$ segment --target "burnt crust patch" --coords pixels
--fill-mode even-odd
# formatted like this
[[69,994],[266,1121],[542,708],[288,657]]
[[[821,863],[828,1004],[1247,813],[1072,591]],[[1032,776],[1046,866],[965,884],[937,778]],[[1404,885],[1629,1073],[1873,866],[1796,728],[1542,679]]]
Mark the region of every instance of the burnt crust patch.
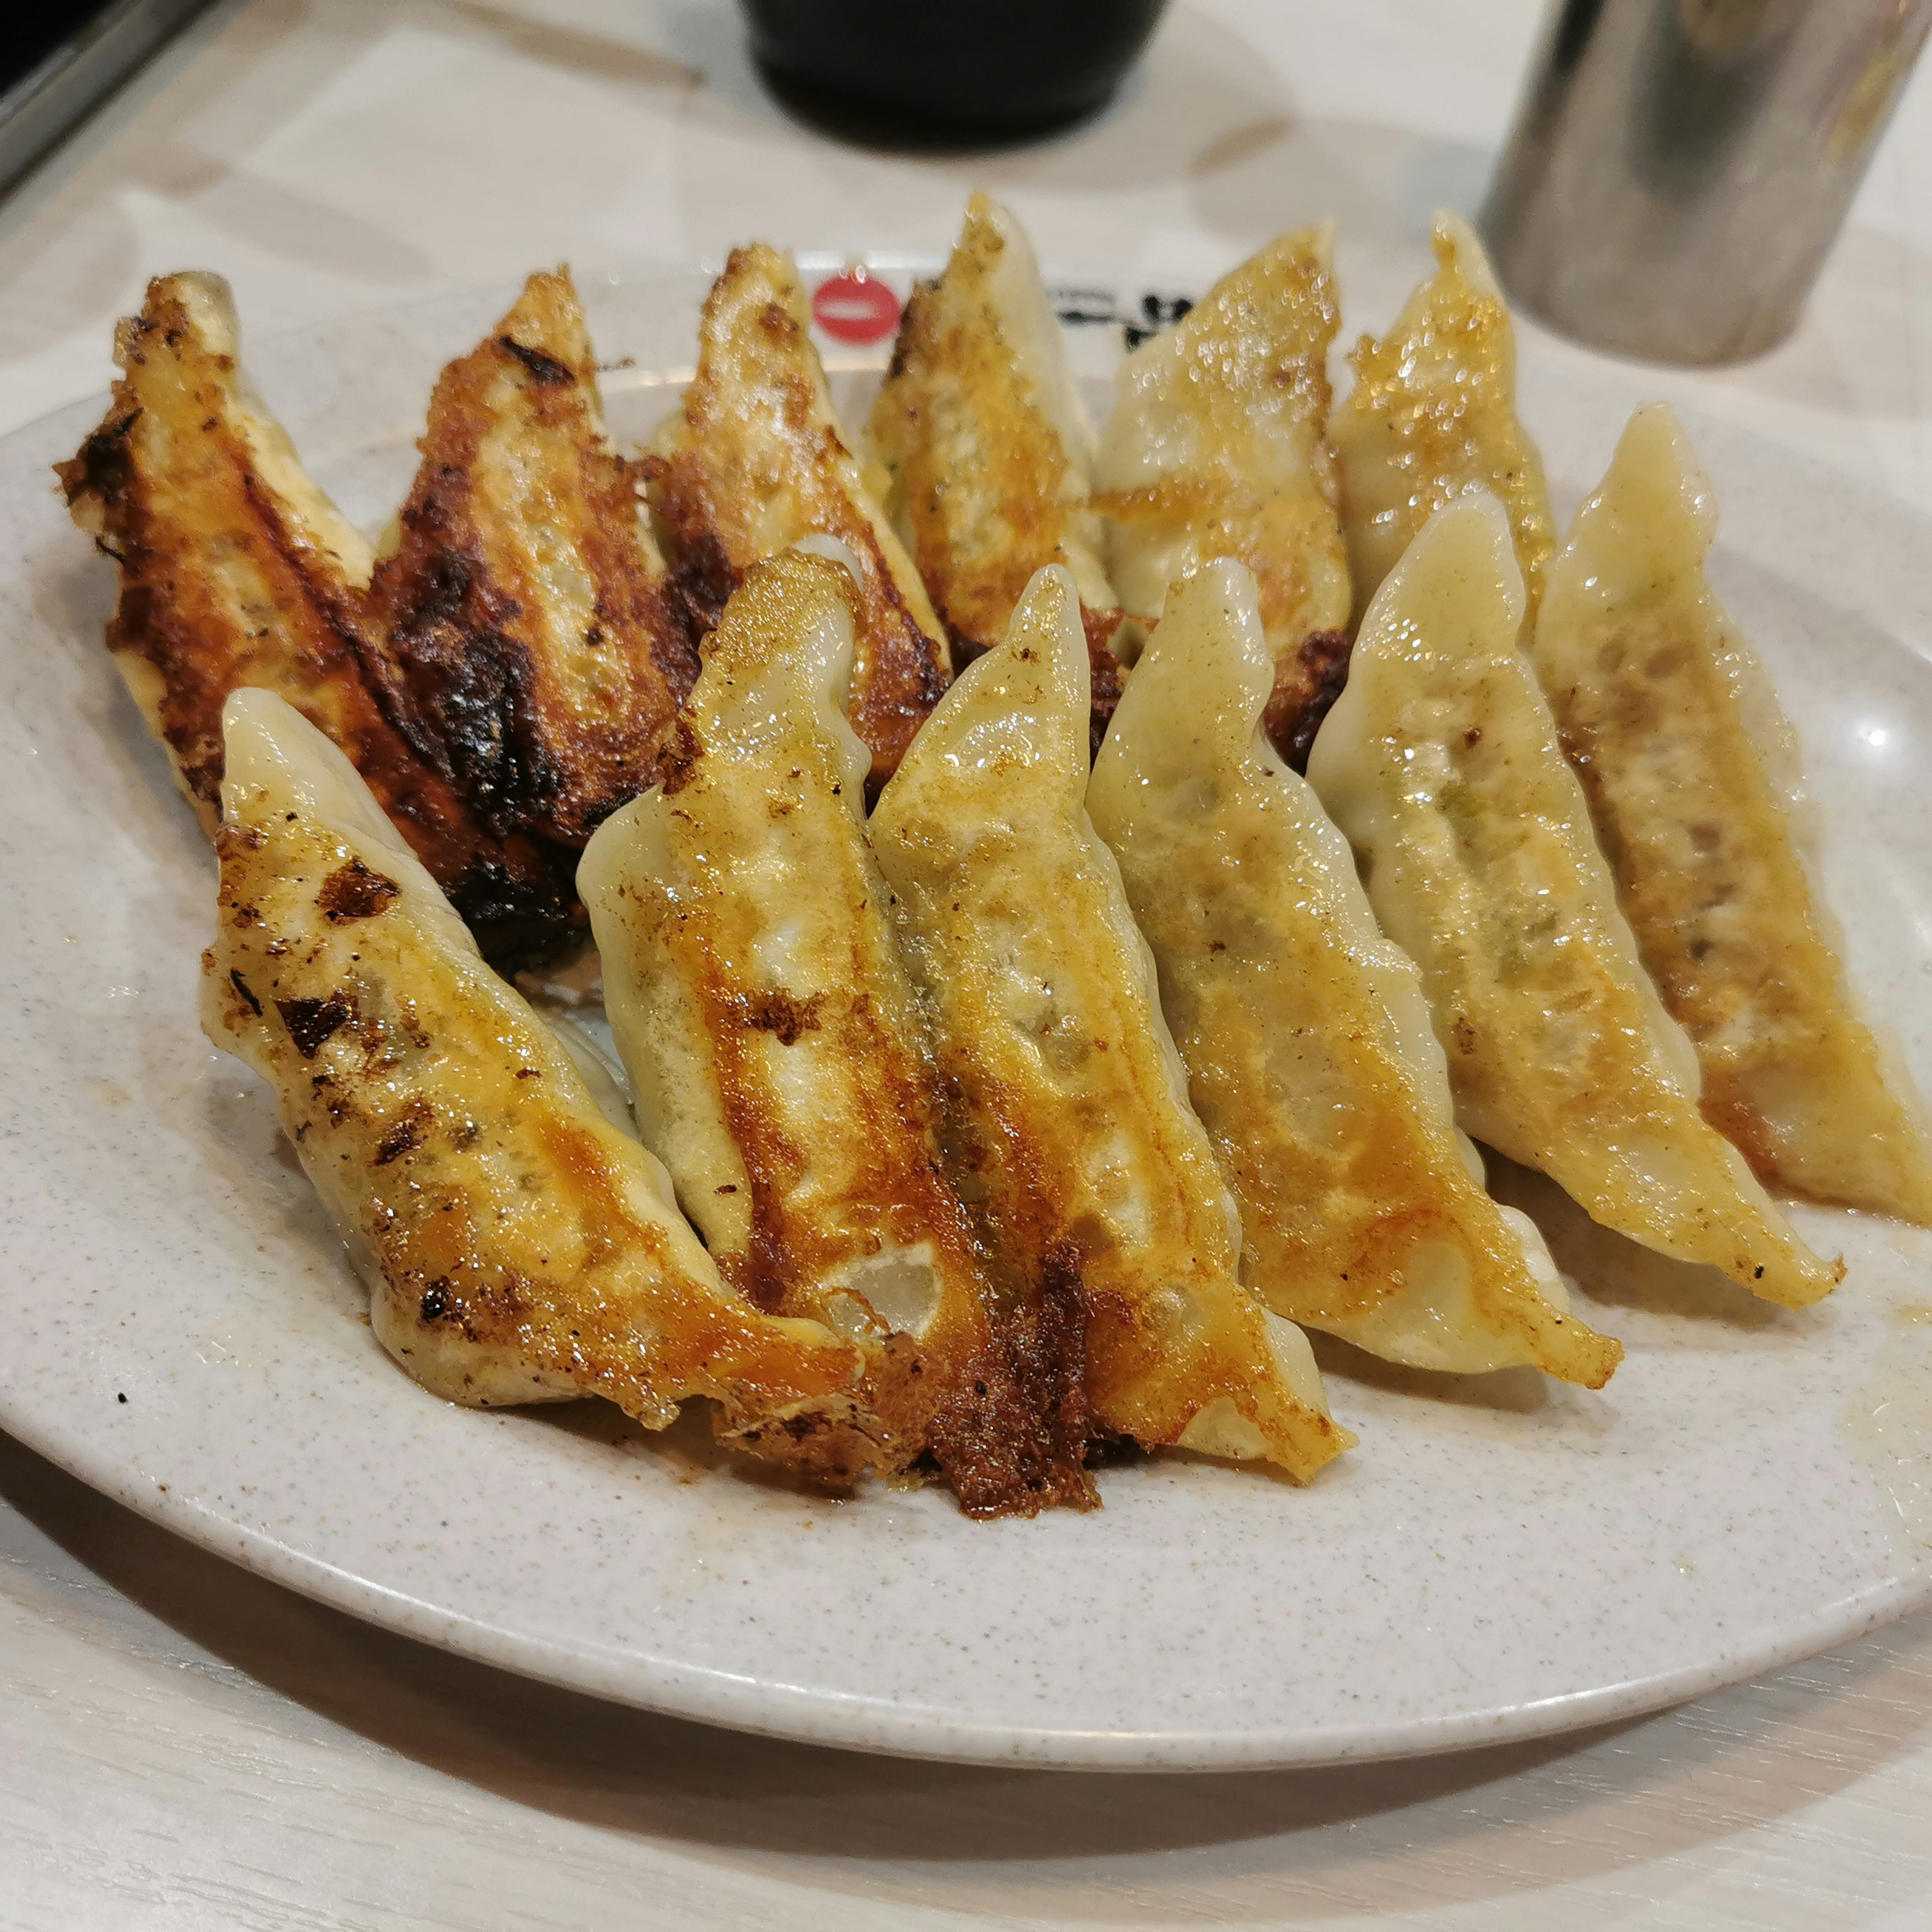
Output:
[[1120,667],[1112,643],[1124,618],[1118,608],[1097,609],[1082,604],[1081,616],[1088,652],[1090,671],[1090,759],[1096,758],[1122,694]]
[[689,783],[703,752],[703,745],[689,719],[682,715],[675,719],[659,748],[658,757],[658,782],[665,796],[673,796]]
[[292,1042],[303,1059],[312,1059],[322,1046],[352,1018],[354,1008],[348,998],[338,990],[322,1000],[302,998],[277,1000],[276,1006]]
[[[520,834],[574,853],[607,817],[654,782],[658,742],[699,668],[683,606],[642,538],[638,466],[616,455],[606,436],[580,303],[566,274],[536,274],[492,337],[443,370],[430,401],[419,469],[400,518],[401,544],[376,565],[369,597],[390,671],[434,740],[443,773],[490,832],[507,842]],[[573,568],[552,573],[542,560],[553,553],[570,558]]]
[[[121,324],[116,352],[123,370],[110,412],[71,460],[55,466],[74,519],[120,566],[120,598],[105,640],[138,689],[151,727],[163,740],[211,832],[216,831],[223,767],[222,704],[238,686],[257,686],[284,698],[344,750],[425,865],[464,912],[492,962],[511,968],[554,952],[572,937],[571,862],[560,863],[530,841],[499,838],[458,794],[433,730],[388,663],[365,593],[311,526],[310,509],[260,474],[248,432],[252,406],[238,390],[236,365],[190,320],[188,278],[164,278],[149,285],[146,313]],[[509,898],[518,901],[507,926],[493,923],[491,913]]]
[[419,1097],[410,1102],[381,1136],[373,1156],[374,1166],[385,1166],[422,1146],[434,1120],[434,1111],[428,1102]]
[[1346,683],[1352,649],[1351,640],[1342,631],[1311,632],[1293,653],[1286,654],[1277,667],[1276,682],[1263,716],[1264,729],[1270,742],[1293,770],[1305,774],[1309,754],[1318,730]]
[[326,878],[317,895],[317,907],[332,924],[380,916],[398,895],[400,889],[394,880],[365,866],[359,859],[352,857]]
[[497,336],[497,345],[520,363],[538,384],[547,386],[572,385],[578,379],[575,372],[559,358],[541,350],[522,344],[507,333]]
[[784,1046],[793,1046],[806,1032],[818,1030],[825,994],[820,992],[802,1000],[782,989],[739,1001],[740,1017],[744,1026],[774,1034]]

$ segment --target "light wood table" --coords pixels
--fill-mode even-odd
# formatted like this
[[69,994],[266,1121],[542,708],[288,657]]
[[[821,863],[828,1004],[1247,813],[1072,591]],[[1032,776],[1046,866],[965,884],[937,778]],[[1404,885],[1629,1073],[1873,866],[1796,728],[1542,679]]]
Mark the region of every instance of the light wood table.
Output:
[[[0,1926],[9,1932],[388,1932],[388,1928],[1339,1926],[1899,1928],[1932,1927],[1932,1618],[1912,1621],[1814,1663],[1648,1720],[1544,1744],[1402,1765],[1261,1776],[1116,1779],[923,1766],[759,1742],[610,1708],[443,1656],[316,1606],[186,1546],[0,1438]],[[1434,204],[1471,205],[1504,124],[1537,22],[1528,0],[1252,0],[1177,5],[1127,96],[1089,129],[1013,154],[911,160],[836,146],[792,127],[764,98],[740,51],[734,12],[710,0],[253,0],[220,8],[0,208],[0,429],[102,387],[110,326],[157,270],[211,266],[230,275],[254,332],[512,277],[566,256],[585,268],[710,257],[752,234],[816,248],[941,248],[971,184],[1010,200],[1048,258],[1204,279],[1288,223],[1337,213],[1353,326],[1385,320]],[[1932,66],[1915,81],[1800,338],[1766,362],[1717,376],[1659,376],[1655,386],[1932,511]]]

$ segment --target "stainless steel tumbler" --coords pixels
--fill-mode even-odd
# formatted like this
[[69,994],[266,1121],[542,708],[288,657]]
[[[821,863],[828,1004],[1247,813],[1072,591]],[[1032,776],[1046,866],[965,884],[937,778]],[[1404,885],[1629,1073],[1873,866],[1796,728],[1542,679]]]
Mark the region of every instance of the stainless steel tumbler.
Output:
[[1932,0],[1561,0],[1480,221],[1502,280],[1516,302],[1560,330],[1593,344],[1648,359],[1689,364],[1730,363],[1767,351],[1790,333],[1932,20]]

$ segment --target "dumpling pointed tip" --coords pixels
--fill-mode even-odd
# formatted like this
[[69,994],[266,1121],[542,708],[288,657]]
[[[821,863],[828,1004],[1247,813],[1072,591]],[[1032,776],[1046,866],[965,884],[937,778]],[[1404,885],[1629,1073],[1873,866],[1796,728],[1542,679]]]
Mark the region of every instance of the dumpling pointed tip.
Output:
[[1444,502],[1432,514],[1380,587],[1362,627],[1365,632],[1374,619],[1375,607],[1400,594],[1399,581],[1445,560],[1462,559],[1461,568],[1469,573],[1485,565],[1492,568],[1504,591],[1520,611],[1524,591],[1508,512],[1493,492],[1472,486]]
[[1499,302],[1504,298],[1484,244],[1472,225],[1459,213],[1445,208],[1438,209],[1432,224],[1431,247],[1438,261],[1446,268],[1453,268],[1477,292]]

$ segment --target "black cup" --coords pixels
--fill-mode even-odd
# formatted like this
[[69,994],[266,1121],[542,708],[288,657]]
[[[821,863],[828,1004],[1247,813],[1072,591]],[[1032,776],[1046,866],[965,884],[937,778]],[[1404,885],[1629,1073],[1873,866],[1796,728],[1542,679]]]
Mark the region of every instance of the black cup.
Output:
[[1166,0],[742,0],[756,60],[779,97],[811,118],[842,130],[933,143],[1016,137],[1065,125],[1094,112],[1108,100],[1150,36]]

